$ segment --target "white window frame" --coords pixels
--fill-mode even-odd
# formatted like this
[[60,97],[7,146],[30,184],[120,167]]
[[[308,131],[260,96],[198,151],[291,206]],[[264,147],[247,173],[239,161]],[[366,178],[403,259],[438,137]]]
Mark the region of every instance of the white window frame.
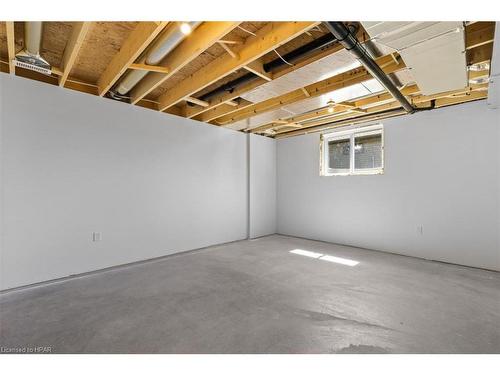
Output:
[[[383,174],[384,168],[384,133],[382,124],[376,124],[376,125],[361,127],[343,131],[339,131],[320,135],[320,176],[338,176],[361,175]],[[355,169],[355,138],[375,134],[381,134],[381,166],[376,168],[371,168]],[[329,168],[329,152],[328,143],[337,140],[349,140],[350,148],[350,165],[349,169],[335,169]]]

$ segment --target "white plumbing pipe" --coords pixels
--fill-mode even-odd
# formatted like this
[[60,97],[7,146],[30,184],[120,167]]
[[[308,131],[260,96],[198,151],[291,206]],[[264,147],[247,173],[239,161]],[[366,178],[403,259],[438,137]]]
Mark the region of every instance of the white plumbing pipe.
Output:
[[[150,51],[145,57],[141,59],[140,63],[144,63],[150,65],[156,65],[174,49],[187,35],[181,31],[182,22],[177,22],[167,29],[153,45]],[[119,95],[125,95],[141,80],[148,74],[148,71],[140,70],[134,70],[128,72],[118,84],[115,90]],[[192,31],[202,22],[196,21],[192,22],[187,22],[191,28]]]

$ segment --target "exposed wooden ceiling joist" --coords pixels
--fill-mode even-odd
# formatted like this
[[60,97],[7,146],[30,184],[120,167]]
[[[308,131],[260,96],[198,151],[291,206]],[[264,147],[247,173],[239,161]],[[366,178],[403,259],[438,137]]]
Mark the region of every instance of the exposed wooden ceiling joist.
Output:
[[229,74],[243,67],[272,50],[285,43],[309,29],[317,25],[320,22],[271,22],[257,32],[257,36],[250,36],[239,48],[234,50],[238,55],[237,59],[229,55],[222,55],[198,71],[175,87],[159,97],[159,110],[163,111],[176,104]]
[[[261,78],[255,80],[232,91],[221,94],[209,101],[210,105],[206,108],[184,107],[185,117],[192,118],[202,121],[202,117],[200,114],[211,109],[224,104],[239,97],[245,93],[250,91],[269,81],[266,79]],[[342,44],[338,43],[336,44],[332,44],[319,50],[314,52],[302,60],[292,65],[289,65],[275,72],[270,76],[273,80],[299,69],[321,59],[331,55],[343,49]],[[362,42],[366,40],[367,36],[362,28],[360,27],[357,33],[358,40]],[[222,116],[225,113],[221,113]]]
[[74,64],[84,40],[91,26],[92,22],[74,22],[73,27],[70,38],[65,48],[61,66],[62,74],[59,78],[59,85],[64,86]]
[[[392,102],[369,108],[366,114],[354,113],[348,113],[343,116],[333,119],[321,120],[314,122],[308,124],[299,129],[293,130],[285,130],[276,132],[275,138],[282,138],[306,134],[313,132],[317,132],[326,130],[355,123],[361,121],[370,121],[378,119],[403,115],[407,115],[406,111],[402,110],[397,113],[397,109],[401,106],[397,101]],[[416,106],[420,108],[429,108],[433,104],[430,102],[434,101],[434,107],[438,108],[462,103],[472,101],[484,99],[487,97],[487,90],[471,91],[467,96],[453,97],[448,96],[436,99],[427,99],[423,96]],[[395,110],[386,114],[385,111],[391,110]]]
[[16,51],[15,50],[14,26],[14,22],[10,21],[7,21],[6,24],[7,44],[8,52],[9,74],[15,74],[15,66],[13,61],[14,61]]
[[155,72],[151,72],[130,91],[131,103],[135,104],[177,72],[193,60],[236,27],[240,22],[204,22],[193,31],[192,34],[181,43],[164,59],[160,62],[159,66],[168,68],[169,73],[165,74]]
[[495,22],[478,22],[473,25],[475,26],[466,27],[466,48],[467,50],[484,45],[489,43],[493,43],[494,38],[495,26]]
[[[228,124],[279,108],[283,106],[301,101],[312,97],[316,97],[338,89],[366,81],[372,79],[368,71],[363,67],[358,67],[310,85],[303,88],[308,92],[307,96],[302,88],[297,89],[282,95],[277,96],[255,104],[241,110],[219,118],[215,122],[221,125],[228,125]],[[382,68],[386,74],[393,73],[406,67],[403,61],[399,58],[395,61],[392,55],[387,55],[377,59],[376,62]]]
[[247,107],[254,103],[244,99],[242,97],[236,105],[227,104],[227,103],[213,108],[199,115],[196,120],[200,121],[207,122],[211,121],[223,115],[229,114],[231,113]]
[[[347,108],[358,108],[395,99],[389,93],[385,92],[364,98],[346,101],[347,102],[336,103],[336,105],[330,112],[330,107],[322,108],[302,114],[282,119],[275,120],[267,124],[250,129],[249,131],[253,133],[261,133],[280,125],[295,123],[320,119],[340,113],[346,112]],[[417,93],[420,91],[417,85],[412,85],[401,89],[401,93],[406,96]]]
[[140,22],[132,32],[128,38],[123,44],[119,51],[114,57],[100,77],[97,84],[99,96],[105,95],[110,88],[114,85],[130,66],[152,42],[158,35],[168,24],[169,22],[164,21],[160,22]]

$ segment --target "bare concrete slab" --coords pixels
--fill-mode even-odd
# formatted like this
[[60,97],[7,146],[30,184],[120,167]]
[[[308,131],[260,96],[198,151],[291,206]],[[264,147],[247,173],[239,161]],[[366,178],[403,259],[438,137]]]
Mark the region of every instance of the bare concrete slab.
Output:
[[[276,235],[249,241],[241,241],[47,285],[5,293],[0,296],[0,346],[4,352],[17,348],[50,347],[52,352],[65,353],[500,353],[500,273],[290,237]],[[295,248],[304,251],[291,253]]]

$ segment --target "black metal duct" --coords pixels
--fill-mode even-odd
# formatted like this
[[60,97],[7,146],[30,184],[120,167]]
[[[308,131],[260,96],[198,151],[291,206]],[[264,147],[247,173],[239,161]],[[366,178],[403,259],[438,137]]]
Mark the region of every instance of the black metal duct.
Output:
[[343,45],[345,49],[351,52],[361,63],[373,77],[377,79],[380,83],[402,106],[408,113],[412,113],[416,110],[401,93],[379,66],[376,63],[357,39],[350,31],[342,22],[334,22],[330,21],[325,23],[328,28],[335,38]]
[[[330,33],[322,36],[282,56],[283,58],[277,58],[263,65],[263,68],[267,73],[286,64],[286,62],[291,63],[307,54],[328,46],[333,43],[337,42],[336,38]],[[252,73],[248,73],[219,87],[214,90],[199,97],[198,99],[206,101],[218,94],[224,92],[233,92],[238,86],[260,78]]]

